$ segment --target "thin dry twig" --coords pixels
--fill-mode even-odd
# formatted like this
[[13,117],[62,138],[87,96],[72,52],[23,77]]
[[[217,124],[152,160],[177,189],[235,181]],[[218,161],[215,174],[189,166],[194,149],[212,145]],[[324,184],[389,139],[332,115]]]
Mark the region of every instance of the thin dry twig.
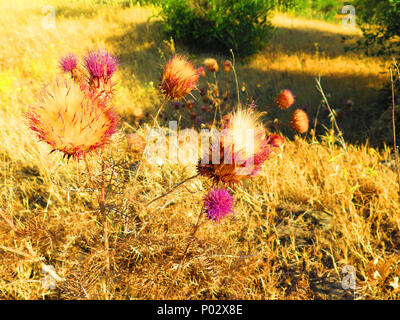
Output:
[[174,186],[166,192],[159,196],[153,199],[146,204],[146,208],[147,207],[152,203],[166,196],[171,193],[176,189],[187,182],[188,181],[193,179],[199,176],[199,174],[196,174],[180,182]]
[[41,261],[45,258],[39,256],[38,254],[33,251],[32,247],[27,243],[26,242],[26,246],[29,252],[29,254],[17,249],[7,247],[3,245],[0,245],[0,249],[4,251],[11,252],[24,257],[35,263],[40,262],[41,269],[44,270],[52,276],[55,280],[60,282],[65,281],[65,279],[58,275],[55,271],[50,268],[44,263]]
[[23,232],[16,227],[15,225],[12,221],[1,208],[0,211],[0,215],[4,220],[10,227],[12,230],[18,233],[22,234]]

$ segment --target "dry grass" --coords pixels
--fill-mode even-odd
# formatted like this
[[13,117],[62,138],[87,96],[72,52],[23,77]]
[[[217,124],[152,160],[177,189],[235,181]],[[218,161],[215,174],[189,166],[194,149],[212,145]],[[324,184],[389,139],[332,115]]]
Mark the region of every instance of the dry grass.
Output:
[[[379,151],[366,145],[347,145],[347,153],[337,145],[337,137],[328,131],[317,141],[298,137],[290,141],[267,162],[261,176],[235,190],[235,214],[218,225],[211,222],[204,223],[193,242],[176,283],[172,281],[198,215],[201,201],[210,182],[200,178],[146,207],[148,201],[166,191],[174,184],[194,174],[194,167],[171,164],[156,166],[144,163],[135,179],[138,155],[128,151],[125,134],[137,128],[139,123],[132,114],[139,108],[153,113],[158,109],[161,99],[157,89],[161,68],[170,54],[171,46],[164,42],[156,24],[146,22],[153,8],[130,8],[93,6],[90,2],[73,5],[64,0],[53,4],[57,10],[57,30],[43,30],[41,8],[50,2],[2,1],[0,23],[9,27],[0,29],[0,113],[0,176],[0,299],[203,299],[207,298],[228,299],[400,299],[400,291],[394,280],[400,276],[400,207],[397,196],[398,186],[389,148]],[[106,283],[102,229],[97,218],[97,205],[84,174],[83,163],[64,162],[59,154],[48,155],[49,148],[33,139],[21,115],[35,100],[35,91],[58,74],[57,59],[68,51],[80,55],[98,46],[105,47],[121,57],[122,65],[117,75],[119,82],[115,104],[123,116],[122,130],[106,153],[108,162],[113,161],[115,181],[108,199],[110,234],[111,277]],[[337,106],[352,98],[356,110],[348,116],[353,120],[367,106],[386,77],[386,61],[343,52],[340,36],[345,32],[341,26],[280,15],[272,21],[281,28],[265,50],[237,68],[240,83],[245,82],[246,90],[241,92],[242,97],[256,97],[263,111],[281,89],[290,88],[296,95],[298,104],[306,104],[311,116],[321,101],[314,78],[320,74],[331,104]],[[345,265],[352,265],[357,273],[357,291],[341,289],[342,270]],[[56,289],[43,289],[43,264],[53,266],[63,281],[58,282]],[[269,117],[286,117],[284,113],[271,107]],[[206,56],[202,54],[192,57],[198,64]],[[98,173],[99,165],[93,157],[90,162]],[[361,119],[353,129],[356,137]]]

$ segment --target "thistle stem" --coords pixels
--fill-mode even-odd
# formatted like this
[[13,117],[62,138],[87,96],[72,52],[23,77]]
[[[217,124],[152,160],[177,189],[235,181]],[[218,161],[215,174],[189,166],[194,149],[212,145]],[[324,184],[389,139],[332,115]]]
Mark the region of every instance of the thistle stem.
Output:
[[101,169],[101,183],[100,188],[95,182],[91,180],[92,174],[90,167],[85,154],[84,153],[83,157],[89,176],[89,177],[93,184],[93,189],[100,191],[100,195],[98,194],[97,198],[100,210],[100,218],[103,224],[104,242],[104,246],[106,257],[106,283],[108,282],[110,271],[109,245],[108,236],[108,225],[107,216],[105,208],[105,174],[104,176],[105,166],[104,156],[105,155],[101,154],[101,162],[102,160]]
[[106,258],[106,260],[107,279],[109,278],[110,268],[109,246],[108,235],[108,225],[107,214],[105,208],[105,178],[104,174],[105,166],[104,157],[102,153],[102,159],[101,180],[101,194],[99,203],[101,216],[102,216],[104,233],[104,242]]

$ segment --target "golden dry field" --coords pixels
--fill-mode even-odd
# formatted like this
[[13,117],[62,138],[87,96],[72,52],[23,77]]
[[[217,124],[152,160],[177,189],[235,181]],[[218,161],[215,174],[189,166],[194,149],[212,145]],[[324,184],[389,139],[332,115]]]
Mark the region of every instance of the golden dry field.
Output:
[[[292,110],[280,110],[275,105],[275,98],[282,89],[290,89],[296,97],[296,107],[305,106],[310,119],[310,129],[314,129],[314,121],[318,113],[316,133],[295,134],[285,125],[278,128],[285,139],[284,146],[275,149],[258,176],[231,189],[235,200],[234,212],[218,223],[203,218],[195,237],[191,237],[210,181],[202,176],[192,179],[164,197],[148,203],[178,183],[196,174],[196,166],[169,162],[159,165],[142,160],[139,147],[127,138],[132,132],[144,136],[151,126],[168,127],[168,120],[178,120],[181,128],[202,128],[190,118],[193,111],[205,121],[211,121],[215,113],[201,112],[201,97],[195,92],[196,103],[193,110],[175,110],[172,103],[165,105],[158,118],[154,118],[163,100],[159,87],[163,67],[174,53],[186,54],[196,66],[202,66],[205,58],[214,57],[220,65],[232,56],[189,52],[184,46],[164,37],[156,18],[148,19],[159,9],[148,6],[99,5],[91,1],[72,2],[63,0],[29,1],[0,1],[0,194],[0,299],[343,299],[400,299],[400,219],[399,186],[391,143],[376,148],[368,143],[371,121],[368,112],[381,87],[389,81],[389,60],[365,56],[360,52],[345,52],[342,36],[362,37],[359,30],[344,29],[341,25],[276,13],[271,20],[276,29],[265,50],[235,65],[240,96],[243,102],[255,101],[266,123],[277,118],[286,123]],[[68,160],[36,137],[29,128],[24,114],[30,106],[36,104],[42,87],[62,76],[58,59],[71,52],[81,57],[96,48],[105,48],[120,58],[120,66],[115,75],[115,95],[112,102],[121,117],[119,129],[103,152],[107,165],[104,172],[107,193],[105,207],[109,250],[105,252],[104,221],[100,215],[94,185],[102,179],[101,165],[95,152],[88,154],[87,165],[92,173],[88,175],[84,161]],[[344,146],[336,128],[319,106],[323,98],[315,80],[319,77],[328,101],[336,111],[343,110],[337,124],[344,134]],[[237,95],[234,75],[218,71],[217,78],[221,91],[227,78],[233,101]],[[55,7],[55,28],[45,28],[42,21],[50,17],[46,6]],[[356,289],[343,288],[343,281],[354,275],[349,270],[355,270]],[[344,108],[348,99],[355,103],[351,110]],[[215,83],[210,74],[204,80]]]

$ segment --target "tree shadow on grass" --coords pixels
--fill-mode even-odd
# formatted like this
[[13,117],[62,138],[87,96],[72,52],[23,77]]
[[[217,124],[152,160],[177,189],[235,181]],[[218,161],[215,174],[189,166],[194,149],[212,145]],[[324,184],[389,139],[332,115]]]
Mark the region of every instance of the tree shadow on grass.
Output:
[[[323,54],[328,58],[333,58],[348,55],[345,49],[345,45],[355,44],[356,41],[362,38],[360,35],[349,35],[344,32],[343,33],[339,33],[327,30],[321,30],[305,27],[302,29],[298,29],[286,27],[276,27],[274,32],[272,34],[268,46],[268,50],[279,53],[302,54],[314,54],[318,51]],[[344,38],[348,40],[348,43],[344,42]]]
[[[282,121],[288,123],[291,114],[298,108],[305,108],[310,120],[310,129],[314,127],[314,123],[319,108],[316,135],[325,134],[332,125],[329,119],[329,114],[321,103],[323,97],[316,87],[316,80],[317,76],[306,72],[284,72],[275,70],[263,71],[247,67],[243,67],[237,72],[243,75],[240,80],[245,82],[248,89],[247,95],[254,98],[261,111],[267,111],[266,118],[270,120],[277,118]],[[364,143],[373,133],[370,126],[377,121],[387,106],[376,106],[372,100],[366,99],[366,91],[370,97],[377,96],[379,92],[372,86],[381,79],[376,77],[353,74],[339,74],[321,77],[321,84],[330,105],[337,113],[337,122],[344,135],[345,140],[352,143]],[[280,110],[275,103],[275,98],[282,89],[289,89],[294,93],[296,102],[292,107],[286,110]],[[290,136],[294,134],[290,127],[282,127],[282,133]],[[353,100],[353,105],[351,109],[346,107],[346,100]],[[256,85],[261,82],[261,88]]]
[[57,17],[62,17],[66,19],[73,18],[82,18],[80,17],[91,18],[97,16],[98,12],[98,8],[94,7],[78,7],[80,8],[74,7],[69,7],[63,6],[65,7],[58,7],[58,6],[54,9],[56,9],[56,13]]
[[128,24],[121,25],[121,29],[125,31],[119,35],[110,37],[106,40],[116,49],[116,53],[119,57],[121,65],[123,79],[134,77],[141,82],[145,83],[151,81],[159,80],[163,64],[166,62],[168,57],[162,58],[162,53],[165,49],[164,39],[160,24],[150,23]]
[[[100,8],[95,6],[63,6],[57,5],[54,6],[56,18],[58,19],[62,18],[65,19],[88,18],[93,18],[97,16]],[[35,14],[41,16],[52,12],[47,11],[53,6],[44,6],[34,11]]]

